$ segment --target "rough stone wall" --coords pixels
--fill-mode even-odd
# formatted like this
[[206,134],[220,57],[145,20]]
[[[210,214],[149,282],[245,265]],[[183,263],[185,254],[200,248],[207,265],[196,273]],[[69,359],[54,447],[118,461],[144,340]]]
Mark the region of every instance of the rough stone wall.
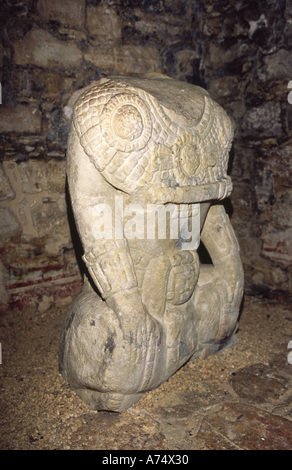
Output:
[[234,183],[234,190],[229,207],[242,251],[247,289],[252,292],[289,297],[291,290],[292,251],[291,136],[292,105],[288,104],[288,83],[292,76],[291,36],[292,9],[285,0],[272,1],[188,0],[49,0],[4,0],[1,10],[1,37],[0,56],[2,95],[0,110],[1,157],[0,162],[0,297],[3,311],[13,305],[23,306],[37,301],[40,310],[45,310],[58,299],[70,300],[80,288],[82,267],[76,259],[74,246],[80,251],[67,194],[65,174],[66,147],[71,107],[70,98],[73,92],[104,76],[111,74],[131,74],[156,71],[203,86],[221,103],[233,119],[236,127],[231,173]]
[[[0,107],[1,158],[0,163],[0,299],[3,310],[15,305],[22,307],[32,302],[39,304],[39,309],[44,311],[52,305],[57,298],[68,302],[79,291],[82,281],[81,273],[83,267],[79,262],[81,249],[76,235],[69,202],[65,176],[66,158],[66,148],[71,108],[70,98],[73,92],[106,75],[143,73],[152,71],[169,73],[183,79],[187,76],[192,79],[195,54],[190,38],[191,20],[191,5],[184,1],[153,2],[141,1],[30,0],[23,1],[4,0],[1,9],[1,31],[2,45],[0,49],[2,94],[2,103]],[[72,239],[79,255],[76,260]]]
[[233,152],[233,163],[231,172],[234,184],[234,191],[231,198],[233,209],[232,219],[241,247],[245,271],[246,291],[278,298],[291,298],[292,272],[292,106],[288,101],[288,85],[292,77],[292,2],[283,0],[238,1],[234,2],[226,1],[216,2],[208,0],[201,3],[198,17],[203,18],[200,37],[202,48],[202,55],[200,64],[201,76],[207,89],[217,101],[221,103],[234,121],[236,128]]

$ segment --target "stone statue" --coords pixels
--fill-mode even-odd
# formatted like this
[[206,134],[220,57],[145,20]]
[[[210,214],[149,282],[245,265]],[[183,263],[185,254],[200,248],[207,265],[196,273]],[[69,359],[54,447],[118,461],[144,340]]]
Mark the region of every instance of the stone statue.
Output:
[[[158,74],[148,74],[140,77],[118,77],[103,79],[86,88],[75,104],[68,144],[68,181],[73,210],[84,251],[83,258],[88,270],[81,292],[72,303],[66,315],[60,341],[60,372],[76,392],[92,409],[122,412],[132,405],[147,391],[159,386],[189,360],[214,354],[228,344],[233,344],[243,292],[243,272],[237,240],[221,200],[231,194],[232,184],[227,172],[228,156],[233,136],[231,121],[223,110],[202,88]],[[202,263],[197,252],[201,242],[213,262]]]

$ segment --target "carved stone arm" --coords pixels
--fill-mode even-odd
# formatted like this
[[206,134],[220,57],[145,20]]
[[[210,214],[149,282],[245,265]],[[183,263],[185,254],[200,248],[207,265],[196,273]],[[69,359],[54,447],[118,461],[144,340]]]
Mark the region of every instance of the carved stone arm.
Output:
[[[205,184],[198,186],[186,186],[170,188],[150,188],[144,196],[147,202],[164,204],[170,202],[178,204],[189,204],[214,200],[221,200],[229,196],[232,191],[232,184],[230,176],[226,176],[216,183]],[[144,194],[142,189],[137,195],[139,198],[139,193]]]

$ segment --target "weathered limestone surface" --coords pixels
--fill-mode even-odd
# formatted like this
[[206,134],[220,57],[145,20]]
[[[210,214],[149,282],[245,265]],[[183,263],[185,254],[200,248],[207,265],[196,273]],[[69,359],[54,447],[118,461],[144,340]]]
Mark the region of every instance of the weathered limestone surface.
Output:
[[40,132],[41,128],[41,114],[37,107],[33,106],[19,106],[15,107],[11,106],[1,106],[1,110],[0,131],[5,133],[8,132],[21,132],[36,133]]
[[49,3],[45,0],[38,0],[36,6],[41,18],[48,20],[58,21],[71,27],[82,28],[84,24],[85,0],[51,0]]
[[[230,194],[232,185],[227,169],[233,134],[231,121],[221,107],[215,103],[204,89],[158,74],[148,74],[137,78],[121,77],[101,80],[84,91],[76,101],[68,143],[67,166],[68,180],[74,215],[84,251],[83,259],[88,270],[82,291],[72,303],[65,318],[60,344],[60,371],[79,396],[93,409],[125,411],[147,391],[158,386],[176,372],[189,358],[206,357],[233,343],[243,292],[243,272],[237,240],[221,200]],[[200,238],[211,258],[213,264],[200,262],[198,253]],[[166,221],[166,208],[171,216]]]
[[157,48],[153,47],[144,47],[133,45],[126,46],[100,47],[90,46],[84,56],[86,61],[92,63],[96,66],[103,69],[108,72],[118,72],[122,74],[129,74],[134,68],[136,73],[142,73],[146,70],[149,72],[157,71],[156,72],[162,71],[159,65],[160,59]]
[[112,9],[105,5],[101,5],[96,7],[89,5],[87,11],[86,18],[86,22],[89,34],[92,37],[97,41],[109,43],[114,42],[121,40],[122,34],[122,24],[119,16],[114,9]]
[[46,67],[51,68],[56,67],[60,67],[64,68],[72,66],[78,66],[82,58],[82,54],[78,47],[73,43],[69,44],[54,37],[47,32],[36,28],[31,29],[23,39],[14,43],[14,59],[16,64],[21,65],[32,64],[41,67]]

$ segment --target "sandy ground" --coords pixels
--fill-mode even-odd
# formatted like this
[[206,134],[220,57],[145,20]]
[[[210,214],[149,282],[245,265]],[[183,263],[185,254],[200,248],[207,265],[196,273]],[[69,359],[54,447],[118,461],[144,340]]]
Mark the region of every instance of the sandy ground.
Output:
[[[206,432],[202,434],[202,416],[212,412],[212,420],[219,408],[225,412],[231,402],[238,403],[238,395],[246,402],[241,385],[245,379],[238,371],[246,370],[250,374],[251,367],[267,368],[271,360],[278,356],[285,365],[285,386],[277,393],[279,380],[273,382],[266,376],[270,387],[267,392],[270,398],[255,413],[269,412],[275,394],[276,405],[281,394],[286,400],[276,418],[279,425],[288,427],[284,445],[290,446],[290,430],[292,437],[291,389],[287,391],[287,380],[292,367],[288,362],[288,344],[292,339],[292,304],[280,304],[249,297],[245,297],[235,346],[207,359],[188,363],[159,388],[145,394],[142,399],[125,413],[91,412],[58,373],[58,351],[60,331],[66,308],[62,304],[40,314],[36,308],[8,312],[0,317],[0,340],[2,348],[2,363],[0,367],[0,449],[46,450],[59,449],[137,450],[144,449],[217,448],[240,447],[236,438],[224,437],[222,445]],[[253,405],[252,401],[259,403],[259,390],[256,396],[254,391],[247,391],[252,398],[246,401]],[[231,382],[235,377],[237,381],[231,390]],[[227,394],[229,404],[224,409]],[[236,384],[240,390],[236,396]],[[192,424],[186,436],[186,428]],[[263,420],[260,414],[257,420]],[[260,379],[260,373],[255,373]]]

